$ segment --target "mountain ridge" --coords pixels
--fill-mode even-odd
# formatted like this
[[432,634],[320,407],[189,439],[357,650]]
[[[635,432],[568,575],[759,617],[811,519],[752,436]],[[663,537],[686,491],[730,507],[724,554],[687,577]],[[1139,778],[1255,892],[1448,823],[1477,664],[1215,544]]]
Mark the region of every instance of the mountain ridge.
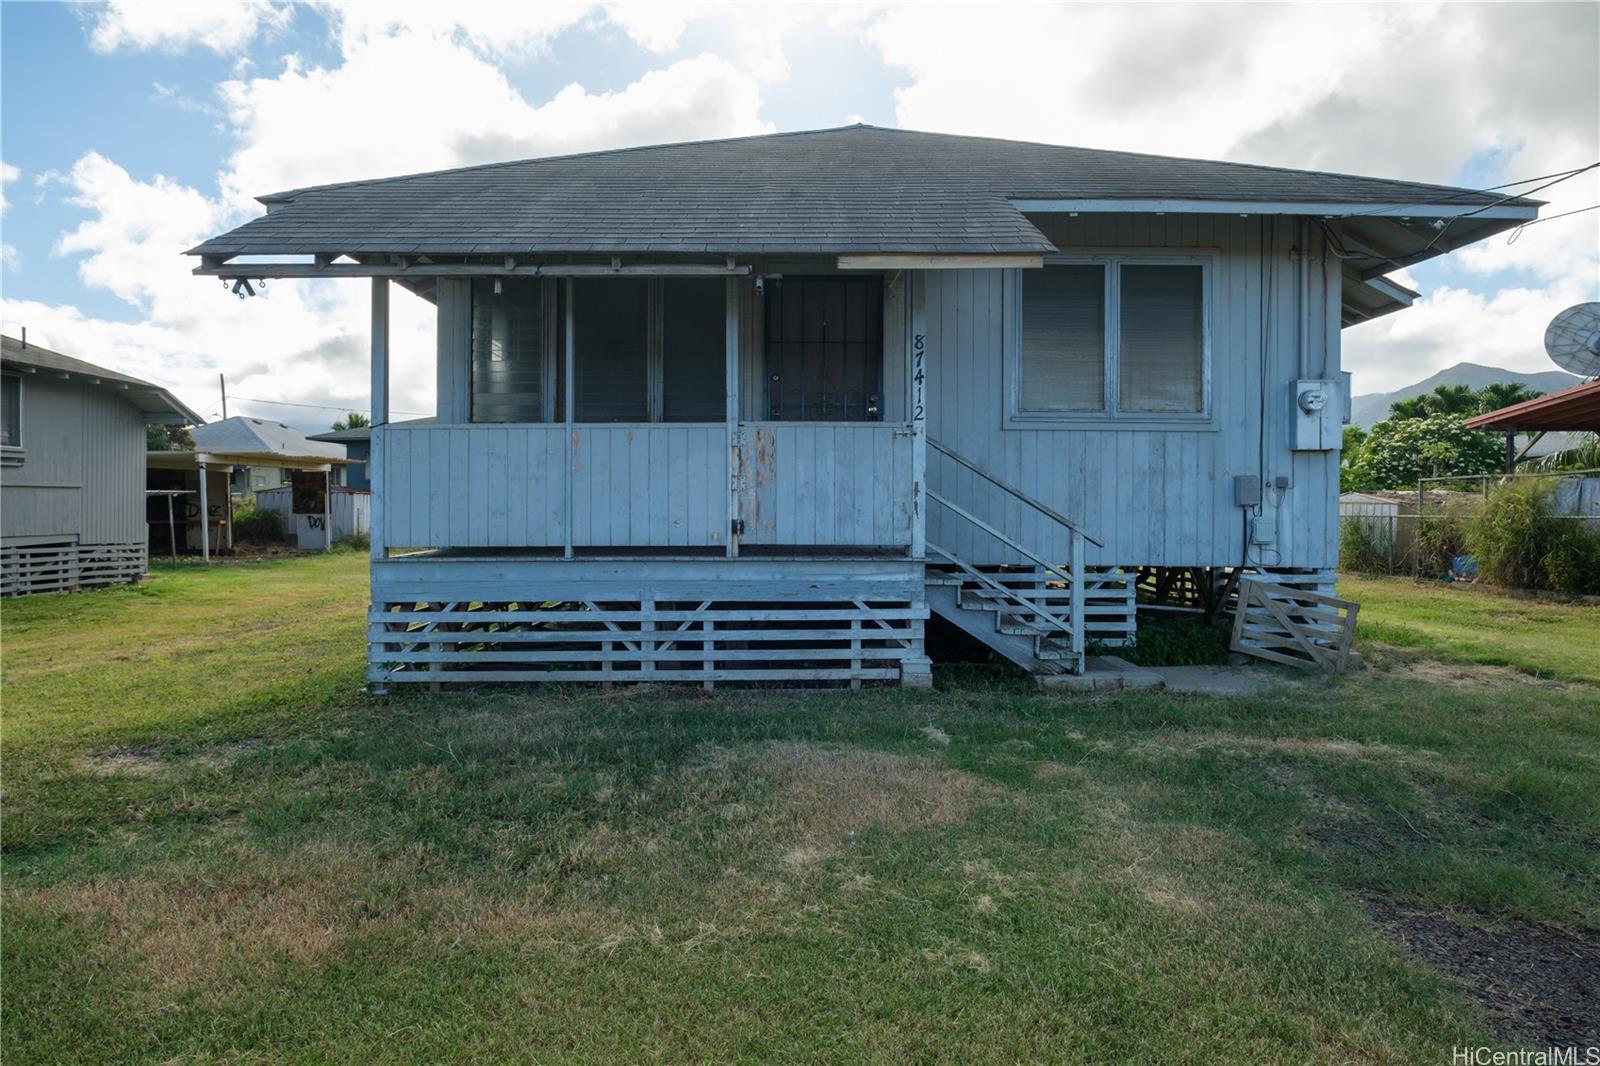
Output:
[[1352,396],[1351,421],[1365,429],[1387,417],[1392,404],[1431,392],[1439,385],[1465,385],[1475,390],[1497,382],[1518,383],[1547,394],[1581,383],[1584,379],[1557,369],[1532,373],[1520,372],[1469,362],[1462,362],[1437,372],[1422,380],[1388,393],[1371,393]]

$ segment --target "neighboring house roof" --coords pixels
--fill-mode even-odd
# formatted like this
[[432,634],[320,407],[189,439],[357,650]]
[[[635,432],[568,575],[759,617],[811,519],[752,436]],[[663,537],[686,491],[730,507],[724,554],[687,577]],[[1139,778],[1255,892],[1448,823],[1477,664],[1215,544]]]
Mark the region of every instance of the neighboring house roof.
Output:
[[149,421],[186,425],[202,424],[205,419],[185,405],[170,391],[147,381],[124,374],[9,336],[0,338],[0,363],[5,369],[50,373],[72,380],[84,381],[118,390],[124,400],[142,412]]
[[219,462],[248,462],[260,465],[292,466],[298,463],[316,465],[347,462],[344,445],[311,440],[298,430],[284,424],[245,416],[234,417],[197,427],[192,432],[196,452],[215,456]]
[[[370,440],[370,427],[359,427],[350,429],[329,431],[325,433],[310,435],[308,440],[339,443],[366,442]],[[415,425],[432,423],[436,421],[433,416],[391,421],[390,425]]]
[[370,426],[358,427],[310,435],[308,439],[312,441],[339,443],[366,442],[370,440]]
[[1467,419],[1464,426],[1472,429],[1504,431],[1583,431],[1600,432],[1600,378],[1550,394],[1525,401]]
[[[1383,270],[1399,252],[1416,261],[1516,223],[1490,214],[1519,208],[1525,221],[1539,202],[1435,185],[1312,171],[860,126],[597,152],[291,190],[261,197],[269,213],[191,250],[212,257],[257,254],[488,256],[547,254],[1040,254],[1055,248],[1024,213],[1064,210],[1191,210],[1200,201],[1219,209],[1360,218],[1387,209],[1416,207],[1421,219],[1382,218],[1350,227],[1359,244],[1344,251],[1357,260],[1369,250]],[[1449,213],[1481,212],[1444,233],[1427,225],[1444,204]]]

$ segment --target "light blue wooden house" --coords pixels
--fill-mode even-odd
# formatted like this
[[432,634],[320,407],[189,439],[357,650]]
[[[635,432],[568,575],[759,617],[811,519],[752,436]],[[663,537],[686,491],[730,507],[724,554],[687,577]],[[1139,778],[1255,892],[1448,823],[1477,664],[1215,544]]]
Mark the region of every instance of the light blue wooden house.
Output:
[[[200,274],[230,278],[372,278],[373,549],[369,681],[569,681],[928,683],[925,625],[936,614],[1041,676],[1082,670],[1088,641],[1117,641],[1131,629],[1135,581],[1213,589],[1225,574],[1256,568],[1323,583],[1337,558],[1338,446],[1349,392],[1339,364],[1340,329],[1404,307],[1415,295],[1383,275],[1534,218],[1537,202],[1416,183],[855,126],[832,130],[602,152],[296,190],[263,197],[267,214],[196,248]],[[388,299],[395,281],[437,305],[437,414],[431,423],[389,421]]]

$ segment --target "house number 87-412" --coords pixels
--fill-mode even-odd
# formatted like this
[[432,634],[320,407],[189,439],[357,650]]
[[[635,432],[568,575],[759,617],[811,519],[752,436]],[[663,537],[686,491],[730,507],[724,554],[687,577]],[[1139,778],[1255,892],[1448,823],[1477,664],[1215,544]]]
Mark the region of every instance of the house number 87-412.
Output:
[[924,334],[915,334],[913,342],[913,407],[912,422],[925,422],[925,390],[926,372],[925,367],[926,339]]

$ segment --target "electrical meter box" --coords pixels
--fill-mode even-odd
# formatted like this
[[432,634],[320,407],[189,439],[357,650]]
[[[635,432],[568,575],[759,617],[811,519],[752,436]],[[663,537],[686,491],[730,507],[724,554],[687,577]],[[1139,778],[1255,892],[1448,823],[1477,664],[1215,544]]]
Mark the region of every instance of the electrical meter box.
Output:
[[1324,451],[1338,449],[1342,433],[1342,383],[1334,380],[1300,379],[1293,383],[1291,418],[1292,422],[1292,448],[1298,451]]

